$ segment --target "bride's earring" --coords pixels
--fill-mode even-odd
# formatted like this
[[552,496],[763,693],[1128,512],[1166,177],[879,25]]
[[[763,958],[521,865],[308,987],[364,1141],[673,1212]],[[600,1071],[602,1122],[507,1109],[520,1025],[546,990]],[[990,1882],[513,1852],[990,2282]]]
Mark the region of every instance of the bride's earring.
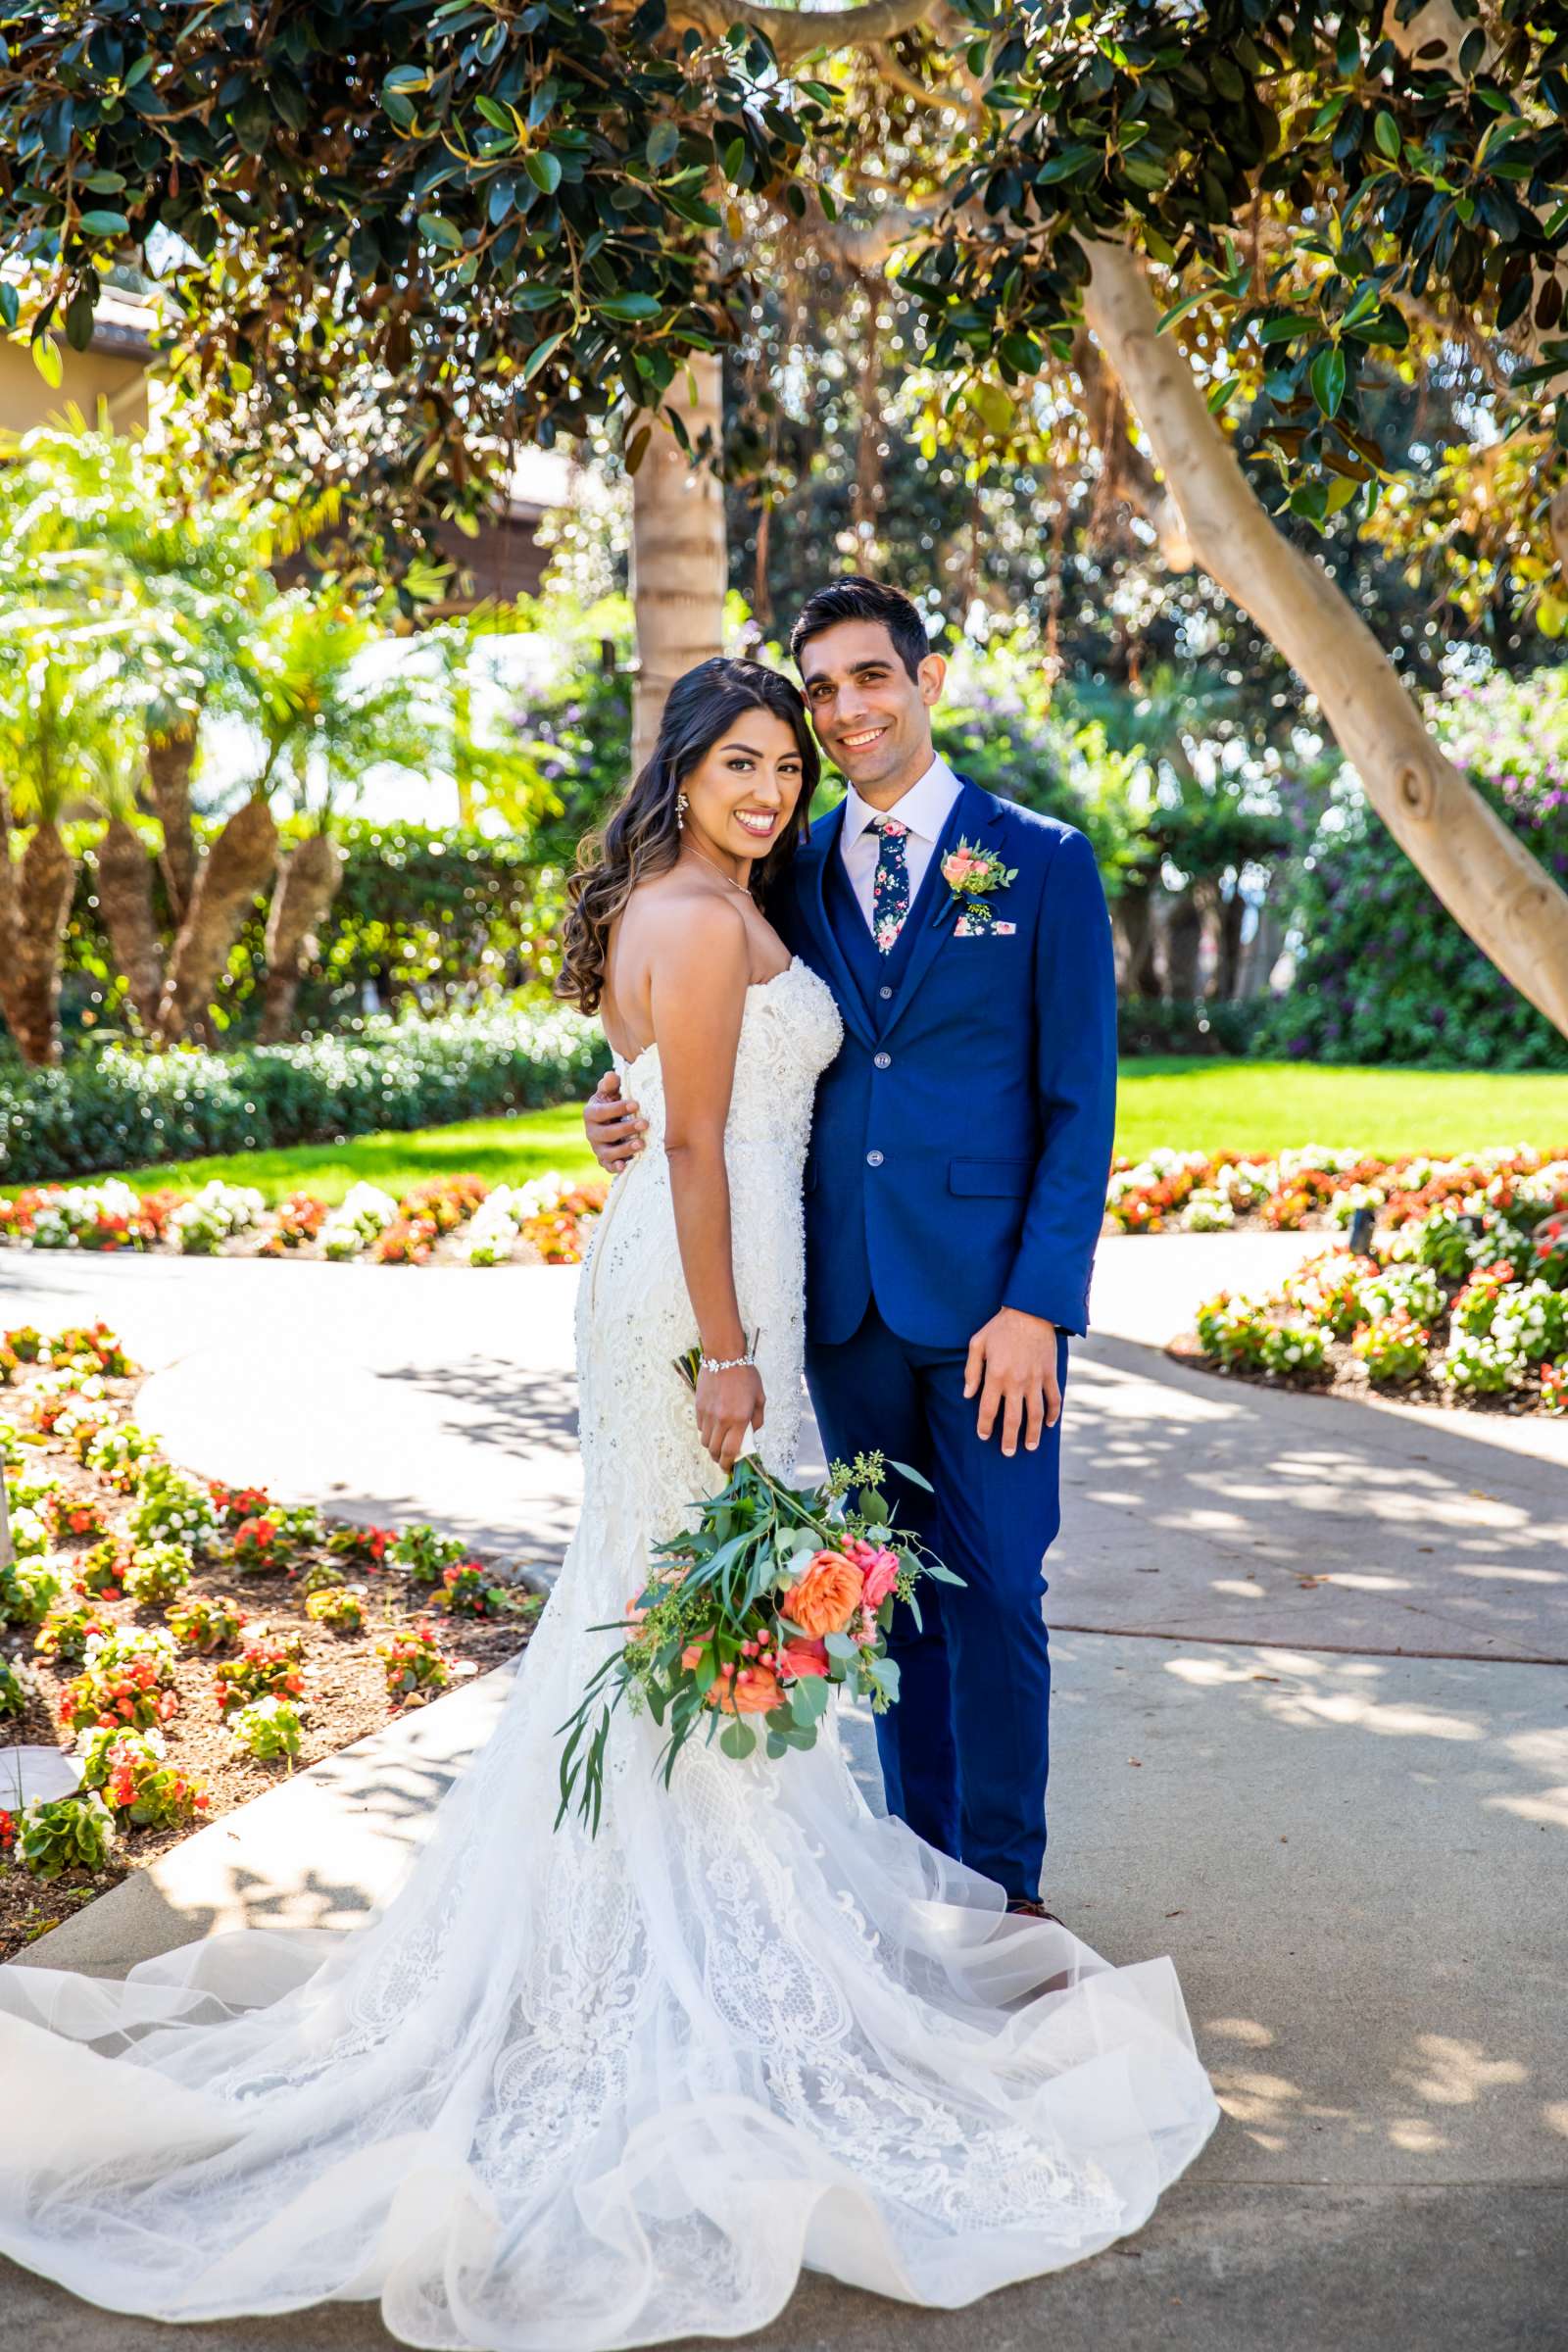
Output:
[[689,799],[683,790],[678,796],[676,805],[677,822],[677,830],[683,830],[685,814],[689,807]]

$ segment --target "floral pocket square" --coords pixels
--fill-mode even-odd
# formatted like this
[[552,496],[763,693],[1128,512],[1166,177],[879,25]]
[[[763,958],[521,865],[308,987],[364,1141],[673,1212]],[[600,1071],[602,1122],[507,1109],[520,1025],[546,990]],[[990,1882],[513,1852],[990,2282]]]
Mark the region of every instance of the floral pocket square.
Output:
[[1000,937],[1010,937],[1016,935],[1016,925],[1009,922],[979,920],[965,913],[955,926],[954,936],[957,938]]

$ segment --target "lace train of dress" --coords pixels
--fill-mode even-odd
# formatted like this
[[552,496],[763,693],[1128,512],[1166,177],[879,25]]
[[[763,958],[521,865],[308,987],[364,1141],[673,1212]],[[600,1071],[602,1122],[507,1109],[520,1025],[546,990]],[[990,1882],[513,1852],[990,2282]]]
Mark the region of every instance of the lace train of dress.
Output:
[[[1217,2113],[1168,1960],[1113,1969],[1062,1928],[1004,1916],[999,1889],[868,1810],[830,1729],[810,1753],[740,1764],[694,1746],[664,1791],[649,1772],[659,1734],[645,1719],[617,1717],[600,1836],[553,1826],[560,1727],[641,1574],[648,1544],[716,1482],[670,1360],[692,1341],[662,1154],[657,1054],[632,1065],[650,1127],[647,1152],[614,1188],[578,1293],[584,1514],[495,1734],[443,1804],[432,1836],[393,1898],[359,1932],[224,1934],[136,1966],[122,1984],[35,1967],[0,1968],[0,2250],[106,2308],[182,2322],[377,2297],[389,2330],[414,2346],[575,2352],[758,2329],[782,2308],[805,2265],[889,2296],[947,2307],[1086,2256],[1138,2227],[1212,2131]],[[800,962],[748,996],[727,1141],[740,1302],[760,1341],[768,1400],[763,1457],[788,1470],[798,1437],[802,1336],[800,1182],[814,1081],[840,1034],[830,995]]]

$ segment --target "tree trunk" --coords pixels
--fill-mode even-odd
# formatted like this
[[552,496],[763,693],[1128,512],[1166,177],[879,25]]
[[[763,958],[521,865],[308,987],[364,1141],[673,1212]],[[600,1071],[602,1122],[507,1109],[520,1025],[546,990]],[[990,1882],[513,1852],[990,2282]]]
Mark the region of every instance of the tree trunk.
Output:
[[1125,887],[1114,903],[1114,911],[1120,923],[1126,945],[1125,993],[1129,998],[1141,1000],[1158,997],[1159,991],[1152,882]]
[[1202,913],[1195,892],[1190,887],[1176,897],[1170,907],[1166,933],[1166,968],[1167,994],[1170,1000],[1186,1004],[1195,1003],[1199,994],[1199,970],[1202,929]]
[[1370,629],[1321,567],[1280,535],[1250,489],[1174,337],[1157,333],[1158,312],[1140,259],[1126,247],[1095,241],[1085,312],[1177,499],[1199,563],[1255,622],[1309,686],[1374,808],[1449,912],[1520,992],[1561,1030],[1568,1034],[1568,896],[1495,814],[1460,770],[1442,754]]
[[197,746],[197,727],[194,721],[164,734],[150,734],[147,742],[148,800],[163,828],[164,842],[161,861],[173,921],[178,926],[188,911],[194,885],[197,858],[191,813],[190,787]]
[[139,1025],[148,1036],[156,1034],[164,984],[164,956],[152,903],[152,862],[145,845],[124,818],[111,817],[97,851],[98,898],[105,931],[117,966],[125,983]]
[[[1257,928],[1243,951],[1237,994],[1244,1000],[1255,1000],[1269,994],[1272,974],[1285,945],[1285,927],[1272,895],[1260,906]],[[1271,877],[1271,894],[1275,883]]]
[[214,999],[232,947],[276,859],[276,827],[266,798],[252,798],[228,819],[204,859],[195,880],[188,909],[174,942],[159,1014],[159,1032],[166,1042],[178,1042],[187,1036],[193,1023]]
[[717,355],[694,354],[687,364],[698,396],[695,405],[677,403],[694,454],[689,455],[666,424],[656,420],[635,476],[630,578],[636,627],[638,672],[634,688],[632,768],[637,773],[651,757],[667,692],[679,675],[721,651],[726,573],[725,521],[722,488],[712,465],[722,445],[721,364]]
[[75,868],[56,824],[38,823],[20,861],[13,867],[5,851],[7,907],[0,921],[0,949],[8,967],[3,1001],[6,1019],[20,1054],[33,1067],[51,1066],[61,1059],[59,1013],[62,946],[74,895]]
[[1242,951],[1242,933],[1248,904],[1237,883],[1227,895],[1219,892],[1215,911],[1216,958],[1212,994],[1216,1000],[1230,1002],[1238,997]]
[[305,965],[318,955],[317,931],[330,907],[340,886],[345,860],[339,847],[325,834],[314,834],[298,845],[280,863],[266,931],[267,973],[260,1037],[262,1043],[277,1043],[291,1034],[298,993]]

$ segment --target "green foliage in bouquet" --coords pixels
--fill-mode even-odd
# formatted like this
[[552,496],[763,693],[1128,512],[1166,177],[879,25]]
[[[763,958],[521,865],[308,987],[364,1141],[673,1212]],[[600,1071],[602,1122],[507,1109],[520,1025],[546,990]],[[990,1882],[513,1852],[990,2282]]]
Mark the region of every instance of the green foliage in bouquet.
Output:
[[654,1547],[655,1568],[619,1625],[594,1628],[625,1637],[599,1666],[563,1732],[557,1828],[573,1807],[593,1835],[601,1820],[607,1748],[615,1707],[647,1712],[666,1735],[657,1762],[666,1788],[682,1747],[701,1729],[737,1762],[753,1755],[760,1738],[771,1760],[813,1745],[836,1685],[884,1711],[898,1697],[898,1668],[886,1651],[895,1603],[904,1601],[919,1624],[918,1583],[924,1576],[953,1586],[961,1583],[916,1540],[897,1530],[882,1486],[889,1466],[913,1486],[926,1487],[918,1472],[872,1454],[835,1466],[821,1489],[797,1490],[775,1479],[755,1456],[742,1457],[721,1493],[695,1505],[697,1524]]

